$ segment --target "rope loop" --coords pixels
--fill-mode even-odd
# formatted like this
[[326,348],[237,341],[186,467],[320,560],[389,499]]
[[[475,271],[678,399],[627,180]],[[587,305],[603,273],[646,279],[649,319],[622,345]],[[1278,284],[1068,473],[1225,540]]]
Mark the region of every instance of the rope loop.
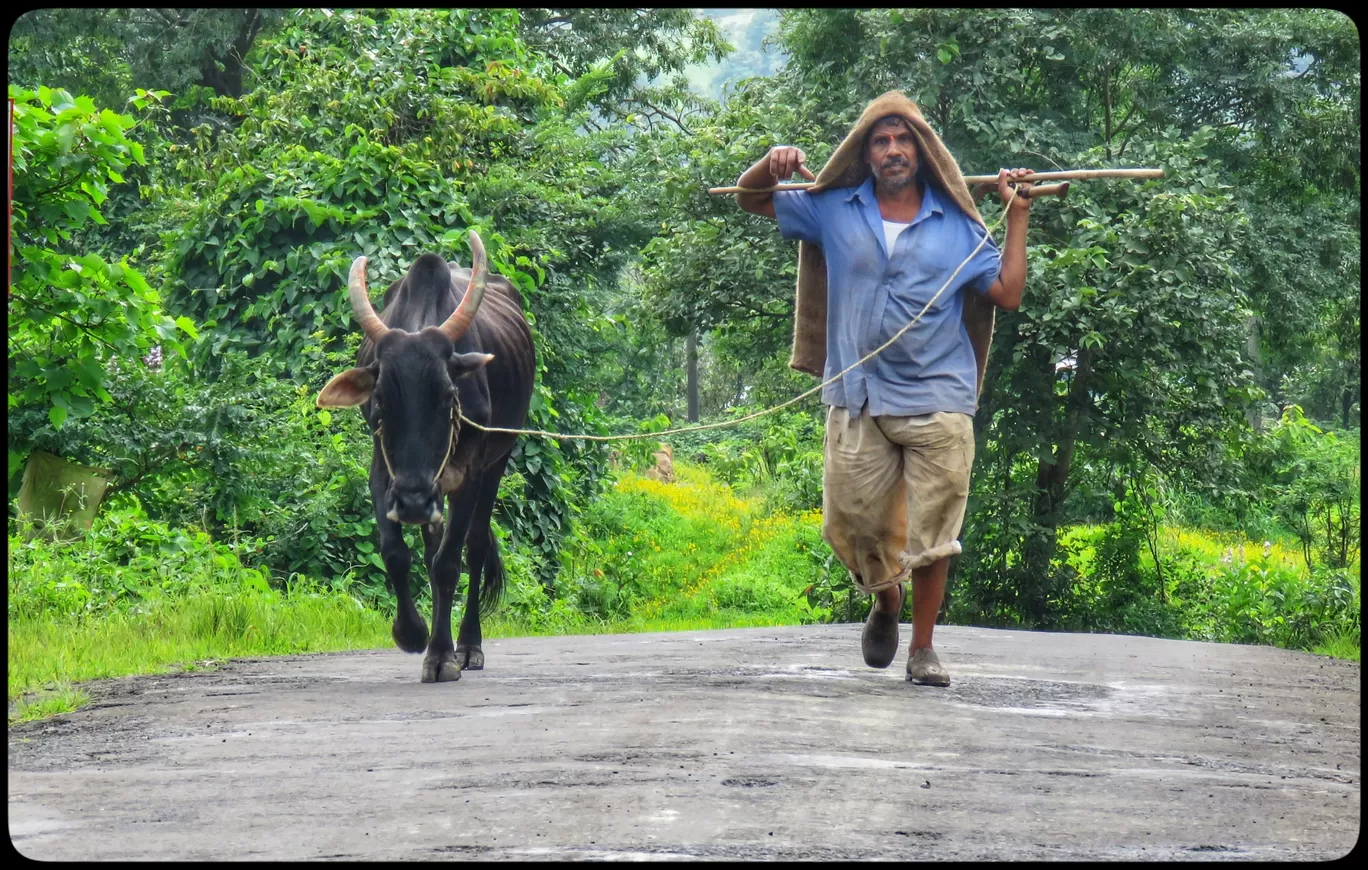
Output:
[[[454,393],[451,417],[451,427],[448,448],[442,464],[433,480],[433,486],[437,485],[454,452],[462,419],[479,428],[483,428],[464,417],[462,412],[458,393]],[[374,434],[391,481],[395,479],[391,463],[385,448],[383,435],[384,429],[382,420],[376,427]]]

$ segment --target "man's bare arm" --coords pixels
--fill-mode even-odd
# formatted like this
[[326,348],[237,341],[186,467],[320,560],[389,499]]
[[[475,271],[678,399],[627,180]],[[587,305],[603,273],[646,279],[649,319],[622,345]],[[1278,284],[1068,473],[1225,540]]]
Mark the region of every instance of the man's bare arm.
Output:
[[[783,179],[788,179],[796,172],[811,182],[816,176],[804,165],[807,155],[795,146],[774,146],[769,152],[741,175],[736,186],[756,188],[773,186]],[[737,193],[737,204],[744,210],[771,218],[776,218],[772,193]]]
[[1006,235],[1003,246],[1001,272],[985,295],[998,307],[1011,311],[1016,310],[1021,305],[1027,271],[1027,260],[1025,240],[1027,233],[1028,219],[1026,211],[1019,211],[1014,207],[1008,215]]
[[[1029,192],[1032,185],[1028,183],[1017,183],[1017,196],[1012,199],[1008,208],[1006,237],[1002,249],[1002,264],[1000,274],[985,295],[997,306],[1006,310],[1016,310],[1021,304],[1027,272],[1026,238],[1029,221],[1030,198]],[[1009,183],[1012,179],[1030,173],[1029,169],[1000,170],[998,184],[1000,194],[1005,204],[1009,199]]]

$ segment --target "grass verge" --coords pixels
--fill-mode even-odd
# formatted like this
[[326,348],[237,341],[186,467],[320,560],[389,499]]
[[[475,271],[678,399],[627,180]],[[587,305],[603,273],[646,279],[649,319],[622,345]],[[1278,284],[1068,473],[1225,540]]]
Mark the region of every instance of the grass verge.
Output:
[[1361,642],[1359,633],[1342,632],[1334,635],[1313,649],[1314,654],[1357,662],[1361,661]]
[[24,617],[10,619],[8,638],[8,717],[10,724],[77,709],[87,698],[73,684],[94,679],[176,671],[195,667],[194,663],[228,658],[373,648],[391,645],[388,617],[363,608],[350,596],[315,593],[288,597],[275,592],[231,594],[206,592],[173,599],[165,598],[125,611],[113,611],[98,616]]

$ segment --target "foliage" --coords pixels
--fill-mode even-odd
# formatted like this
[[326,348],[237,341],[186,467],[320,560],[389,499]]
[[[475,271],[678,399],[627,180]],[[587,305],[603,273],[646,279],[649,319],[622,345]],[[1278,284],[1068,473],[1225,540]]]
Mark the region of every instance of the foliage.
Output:
[[[420,10],[399,10],[379,21],[357,12],[314,11],[296,19],[276,38],[260,45],[263,79],[275,84],[217,104],[242,116],[235,131],[220,134],[201,126],[190,146],[172,146],[169,152],[202,201],[174,242],[167,304],[201,318],[218,339],[206,347],[211,354],[233,346],[289,357],[316,330],[333,339],[353,330],[345,300],[346,273],[354,256],[367,255],[372,279],[395,280],[422,251],[434,251],[469,262],[466,229],[480,228],[494,269],[527,293],[536,286],[531,262],[524,257],[518,266],[502,234],[475,218],[463,189],[470,176],[488,171],[487,162],[516,137],[518,114],[555,97],[546,84],[515,69],[522,56],[514,38],[481,23],[511,27],[498,13],[455,9],[420,17]],[[416,39],[420,22],[432,28]],[[502,100],[513,104],[501,111],[494,104]]]
[[[110,493],[134,493],[152,517],[177,527],[199,527],[218,536],[244,539],[242,557],[276,577],[306,576],[336,588],[349,588],[371,601],[388,599],[368,485],[370,442],[359,413],[317,411],[311,388],[279,379],[263,359],[252,360],[237,352],[220,356],[221,374],[212,385],[197,377],[182,360],[171,360],[158,370],[137,362],[118,365],[111,387],[111,402],[88,418],[59,431],[19,418],[14,424],[31,428],[38,446],[85,463],[109,468],[115,473]],[[300,374],[311,380],[349,363],[354,349],[325,354],[315,342],[300,360]]]
[[[38,410],[54,428],[93,413],[98,402],[110,402],[108,366],[114,358],[140,359],[160,343],[168,353],[180,350],[179,334],[196,335],[195,325],[189,318],[172,319],[162,313],[159,295],[125,257],[115,261],[84,250],[82,239],[88,224],[106,222],[100,208],[129,165],[146,161],[141,146],[126,136],[135,120],[96,106],[90,99],[43,87],[31,92],[10,87],[10,97],[15,100],[13,236],[14,258],[9,313],[9,413]],[[32,444],[32,434],[11,424],[9,431],[9,477],[13,475]],[[141,91],[137,100],[140,107],[159,98]]]
[[[993,572],[993,584],[978,598],[987,612],[1041,626],[1052,618],[1048,602],[1056,595],[1049,570],[1055,529],[1070,518],[1069,498],[1099,484],[1105,492],[1148,467],[1183,481],[1202,479],[1225,458],[1219,449],[1245,424],[1241,412],[1255,395],[1242,351],[1242,299],[1228,257],[1242,224],[1200,153],[1202,137],[1168,146],[1171,191],[1111,191],[1101,203],[1086,195],[1064,207],[1063,224],[1075,226],[1067,248],[1040,243],[1030,251],[1032,278],[1022,310],[1001,316],[980,406],[973,514],[979,521],[966,526],[964,570],[972,576]],[[1007,564],[1008,553],[1021,553],[1021,560]],[[1145,197],[1128,205],[1122,197]]]
[[87,95],[103,104],[114,104],[136,88],[164,88],[180,95],[198,86],[222,95],[241,96],[246,70],[245,60],[255,39],[285,20],[286,12],[281,9],[160,8],[31,9],[14,22],[9,41],[9,81],[31,86],[40,83]]
[[304,579],[279,590],[268,584],[267,574],[244,565],[245,547],[214,541],[203,531],[173,528],[147,518],[135,499],[119,498],[99,516],[85,538],[57,543],[26,535],[24,527],[12,525],[8,542],[8,689],[12,720],[68,710],[85,699],[68,687],[74,681],[127,675],[229,657],[375,647],[388,641],[388,618],[345,592],[327,589]]
[[141,606],[165,596],[176,597],[223,587],[268,591],[265,575],[242,564],[238,552],[231,544],[215,542],[203,531],[189,531],[149,520],[135,499],[124,499],[102,513],[88,534],[76,540],[55,542],[26,534],[22,522],[12,529],[9,540],[8,614],[11,621],[44,617],[98,617],[116,609]]
[[[822,417],[811,412],[782,411],[726,428],[675,436],[676,456],[701,464],[717,479],[740,491],[753,490],[764,494],[768,508],[773,511],[794,513],[821,508],[822,454]],[[740,417],[762,409],[740,406],[731,410],[732,417]]]
[[1261,464],[1266,474],[1263,498],[1298,538],[1307,570],[1311,570],[1317,561],[1332,569],[1343,569],[1357,561],[1361,542],[1360,494],[1361,490],[1359,437],[1356,431],[1339,436],[1323,430],[1306,420],[1300,408],[1294,405],[1285,410],[1280,420],[1268,433],[1262,456],[1250,456],[1253,463]]
[[608,621],[629,616],[642,619],[716,618],[728,613],[766,613],[804,622],[822,619],[823,611],[813,610],[803,594],[804,587],[816,581],[825,554],[816,549],[820,537],[812,514],[766,513],[761,499],[739,497],[696,466],[676,461],[677,482],[668,484],[628,474],[586,511],[583,525],[565,552],[566,593],[579,612]]
[[[1091,182],[1033,207],[1027,296],[1019,312],[1001,313],[976,426],[976,475],[946,615],[951,621],[1140,633],[1338,649],[1358,648],[1359,158],[1359,36],[1348,17],[1325,9],[814,9],[780,11],[781,70],[735,82],[719,103],[687,89],[689,66],[730,56],[719,28],[687,9],[37,10],[20,18],[10,42],[11,95],[17,95],[14,294],[10,317],[10,472],[34,445],[116,472],[111,504],[90,540],[114,555],[119,588],[154,588],[150,565],[164,559],[188,578],[255,571],[267,588],[243,594],[238,579],[177,590],[155,618],[189,637],[268,636],[279,650],[299,642],[269,615],[299,589],[321,595],[315,631],[354,596],[368,608],[389,608],[366,483],[371,449],[359,414],[317,412],[316,390],[354,358],[358,339],[343,292],[350,260],[364,253],[377,297],[424,250],[467,262],[466,231],[479,229],[494,267],[520,290],[539,353],[530,427],[568,433],[653,432],[685,417],[685,337],[697,336],[703,417],[717,422],[781,403],[813,384],[787,367],[796,256],[772,224],[704,191],[736,177],[774,144],[799,144],[818,169],[869,99],[893,86],[912,94],[964,168],[1162,165],[1162,182]],[[734,427],[673,437],[678,483],[642,481],[655,439],[621,445],[520,438],[495,513],[508,576],[506,609],[487,633],[862,619],[868,604],[820,537],[822,408],[814,401]],[[141,606],[140,591],[100,606],[98,642],[145,648],[127,608]],[[25,620],[27,642],[57,644],[46,619],[82,596],[54,579]],[[43,550],[50,575],[96,577],[101,554]],[[1264,557],[1234,557],[1245,539],[1270,542]],[[630,470],[614,480],[610,454]]]
[[584,98],[605,121],[640,120],[648,126],[657,121],[669,121],[679,129],[690,98],[678,84],[653,84],[660,79],[683,72],[687,65],[720,60],[732,51],[714,23],[685,8],[636,9],[626,8],[581,9],[534,8],[521,11],[520,33],[529,46],[546,55],[558,70],[576,79],[594,70],[602,70]]

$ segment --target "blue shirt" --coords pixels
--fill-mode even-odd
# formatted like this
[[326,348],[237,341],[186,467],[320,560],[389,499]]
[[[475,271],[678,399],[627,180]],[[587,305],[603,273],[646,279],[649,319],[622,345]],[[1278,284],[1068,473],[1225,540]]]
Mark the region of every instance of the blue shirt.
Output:
[[[772,199],[782,236],[820,245],[827,264],[827,349],[824,380],[829,379],[888,340],[914,318],[985,235],[986,230],[951,201],[926,184],[920,210],[888,252],[872,176],[857,188],[777,192]],[[964,288],[985,294],[1001,272],[1001,254],[991,237],[916,324],[888,349],[824,388],[822,402],[858,413],[868,401],[870,415],[922,415],[941,411],[975,414],[977,403],[977,370],[972,345],[962,321]]]

